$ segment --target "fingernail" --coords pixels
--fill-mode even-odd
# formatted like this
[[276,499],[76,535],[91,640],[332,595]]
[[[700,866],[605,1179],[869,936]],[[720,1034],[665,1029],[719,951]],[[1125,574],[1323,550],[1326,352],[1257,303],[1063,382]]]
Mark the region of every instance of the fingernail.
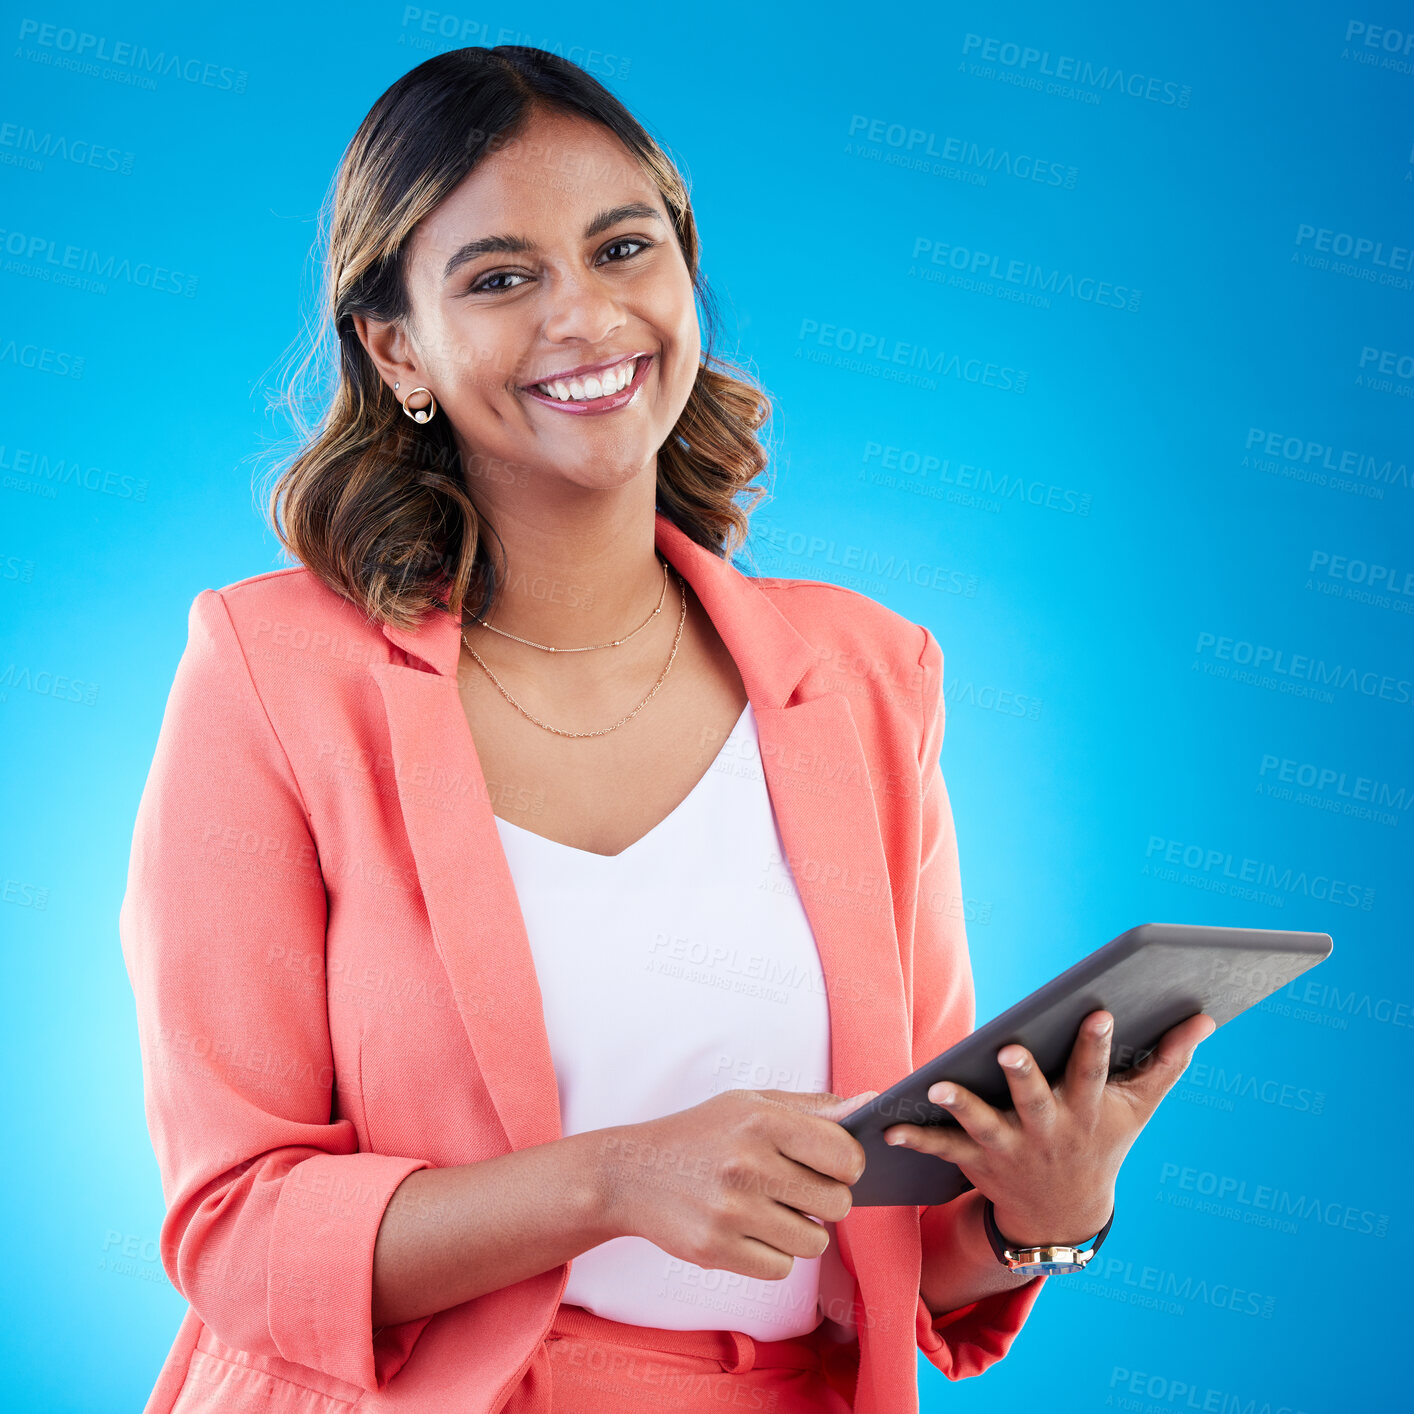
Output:
[[1096,1025],[1096,1035],[1107,1035],[1111,1030],[1113,1025],[1113,1021],[1112,1017],[1107,1017]]
[[951,1105],[956,1099],[956,1091],[953,1085],[945,1083],[941,1083],[929,1089],[929,1097],[935,1103],[942,1105]]
[[908,1146],[909,1140],[907,1136],[902,1134],[891,1134],[885,1136],[888,1144],[892,1146]]

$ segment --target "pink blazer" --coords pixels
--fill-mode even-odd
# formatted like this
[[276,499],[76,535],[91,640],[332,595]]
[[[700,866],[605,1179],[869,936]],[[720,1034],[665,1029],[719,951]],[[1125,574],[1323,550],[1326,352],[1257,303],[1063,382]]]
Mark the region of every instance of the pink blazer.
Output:
[[[560,1138],[558,1096],[533,962],[482,769],[457,695],[458,622],[439,612],[411,632],[377,626],[302,567],[261,574],[197,596],[137,816],[119,933],[136,1004],[148,1124],[167,1206],[159,1241],[164,1270],[189,1306],[146,1409],[147,1414],[279,1409],[282,1414],[440,1414],[540,1407],[542,1345],[568,1278],[569,1263],[425,1318],[375,1330],[370,1319],[372,1256],[382,1213],[398,1183],[419,1168],[465,1164]],[[756,717],[767,784],[828,982],[833,1092],[881,1090],[974,1029],[974,1000],[952,815],[938,760],[943,732],[942,653],[932,633],[857,592],[813,581],[746,577],[657,514],[656,545],[696,592],[738,666]],[[1004,1356],[1037,1299],[1044,1277],[932,1320],[920,1297],[920,1208],[855,1208],[837,1228],[841,1256],[854,1281],[858,1414],[917,1411],[917,1350],[952,1380],[976,1375]]]

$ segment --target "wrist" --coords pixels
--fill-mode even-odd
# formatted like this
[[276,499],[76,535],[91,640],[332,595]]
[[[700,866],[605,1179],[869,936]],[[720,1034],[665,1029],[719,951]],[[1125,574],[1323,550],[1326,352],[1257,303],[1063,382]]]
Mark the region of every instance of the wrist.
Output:
[[578,1178],[574,1201],[585,1233],[596,1245],[631,1233],[623,1204],[625,1165],[631,1145],[628,1141],[628,1127],[618,1126],[584,1133],[574,1137],[582,1145],[583,1152],[574,1155],[573,1171]]
[[1010,1212],[993,1203],[993,1221],[1009,1245],[1014,1248],[1029,1248],[1047,1246],[1081,1247],[1098,1234],[1115,1210],[1115,1201],[1113,1193],[1099,1203],[1089,1203],[1077,1213],[1073,1210],[1062,1216],[1042,1215],[1040,1219]]
[[615,1124],[601,1130],[590,1130],[582,1135],[586,1151],[582,1167],[587,1180],[584,1215],[600,1241],[637,1235],[632,1206],[633,1180],[640,1164],[655,1162],[659,1151],[645,1142],[640,1124]]

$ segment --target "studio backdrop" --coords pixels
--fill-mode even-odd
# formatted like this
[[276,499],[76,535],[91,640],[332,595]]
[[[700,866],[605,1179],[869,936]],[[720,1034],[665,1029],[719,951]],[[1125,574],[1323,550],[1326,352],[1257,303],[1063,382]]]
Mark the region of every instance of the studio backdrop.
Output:
[[133,1002],[116,931],[135,813],[195,594],[285,564],[253,488],[285,426],[267,407],[312,301],[317,212],[346,141],[377,94],[426,57],[461,45],[530,44],[573,59],[629,104],[688,174],[725,344],[772,396],[771,465],[741,569],[848,585],[931,629],[945,653],[943,766],[955,813],[980,1022],[1132,924],[1186,922],[1329,932],[1331,959],[1205,1042],[1123,1165],[1114,1228],[1089,1271],[1051,1281],[1009,1356],[980,1378],[952,1383],[920,1359],[921,1408],[1050,1410],[1392,1412],[1410,1407],[1393,1359],[1414,1314],[1400,1260],[1409,1240],[1414,781],[1414,10],[1389,3],[1146,7],[1081,5],[589,7],[550,3],[442,9],[358,4],[11,8],[1,57],[0,552],[5,1072],[10,1078],[6,1405],[55,1411],[140,1409],[185,1309],[157,1256],[163,1195],[144,1120]]

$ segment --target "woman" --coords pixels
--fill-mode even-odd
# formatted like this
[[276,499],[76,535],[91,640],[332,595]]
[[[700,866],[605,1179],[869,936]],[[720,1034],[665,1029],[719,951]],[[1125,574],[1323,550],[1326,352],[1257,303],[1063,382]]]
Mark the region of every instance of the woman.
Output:
[[1017,1046],[1002,1049],[1016,1110],[958,1095],[959,1131],[896,1127],[898,1137],[960,1164],[977,1189],[934,1208],[849,1208],[864,1153],[836,1119],[973,1029],[974,1007],[950,806],[939,770],[942,653],[932,634],[855,592],[808,581],[747,578],[730,565],[762,467],[763,396],[703,357],[694,294],[703,294],[694,221],[680,174],[620,104],[575,66],[535,49],[456,50],[419,65],[378,99],[344,157],[334,195],[327,281],[340,376],[329,414],[276,487],[275,524],[299,565],[198,594],[138,817],[120,930],[139,1015],[147,1110],[168,1209],[160,1240],[165,1271],[191,1304],[147,1410],[618,1411],[648,1403],[892,1414],[917,1407],[916,1350],[955,1380],[1002,1358],[1046,1281],[999,1263],[981,1224],[984,1198],[1011,1244],[1080,1243],[1107,1224],[1121,1158],[1211,1023],[1195,1017],[1168,1033],[1154,1065],[1105,1083],[1109,1044],[1089,1017],[1056,1093]]

